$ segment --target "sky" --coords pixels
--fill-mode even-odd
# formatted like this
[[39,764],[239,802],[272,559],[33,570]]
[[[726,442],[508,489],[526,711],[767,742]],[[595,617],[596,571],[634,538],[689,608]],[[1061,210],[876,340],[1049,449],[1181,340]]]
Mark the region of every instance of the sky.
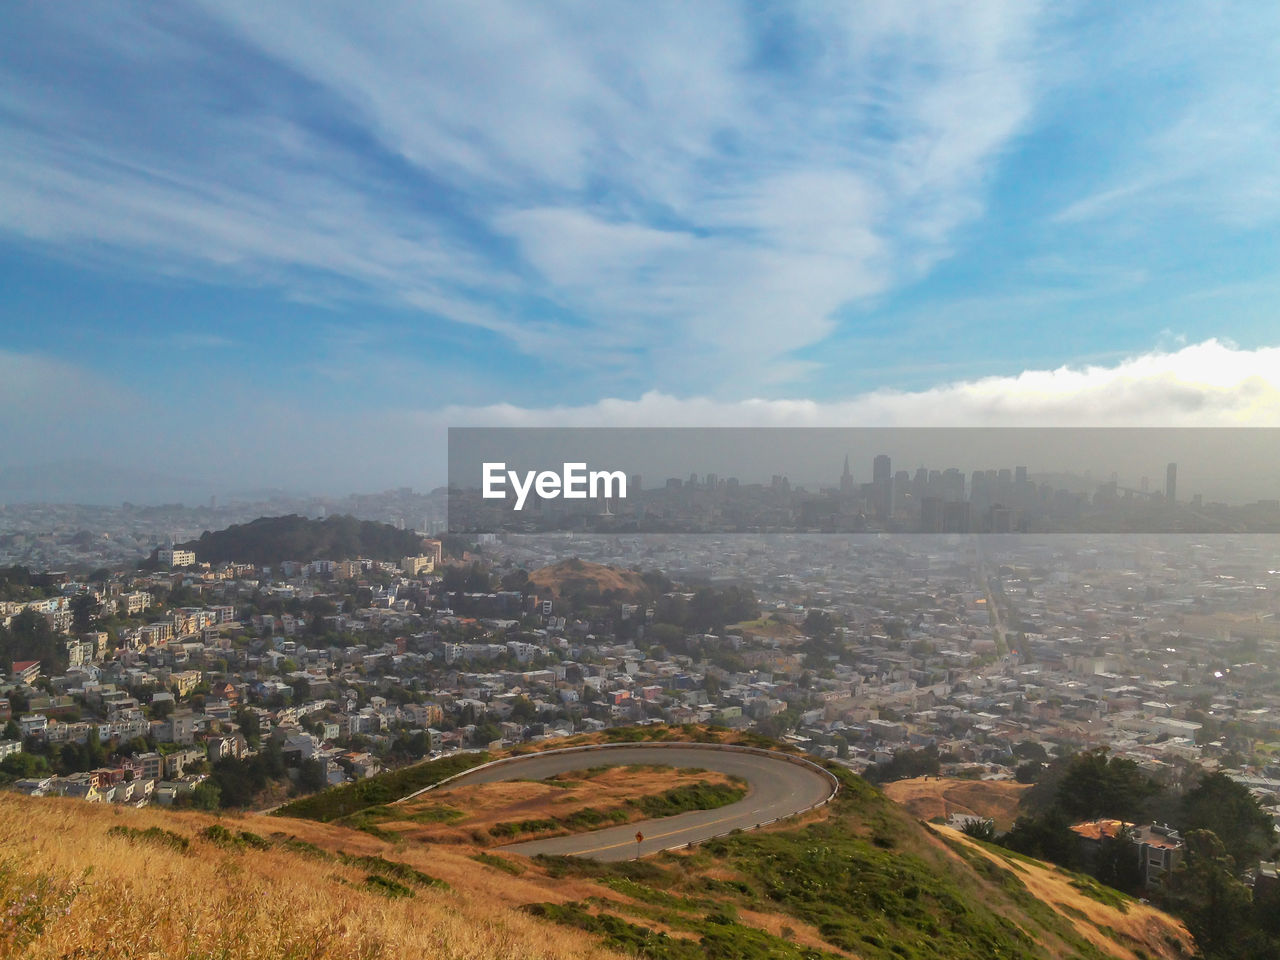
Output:
[[199,478],[229,491],[270,486],[322,494],[434,485],[444,477],[444,428],[462,425],[1280,425],[1280,6],[1251,3],[855,3],[469,2],[464,4],[284,2],[48,3],[18,0],[0,18],[0,500],[34,497],[31,467],[67,464]]

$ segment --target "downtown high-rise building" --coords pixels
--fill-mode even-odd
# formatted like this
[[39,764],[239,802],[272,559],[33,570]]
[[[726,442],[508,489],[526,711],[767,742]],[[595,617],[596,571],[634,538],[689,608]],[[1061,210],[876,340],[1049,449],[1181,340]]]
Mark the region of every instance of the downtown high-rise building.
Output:
[[884,453],[875,457],[873,461],[872,499],[875,512],[878,518],[883,521],[888,520],[893,514],[893,479],[891,461],[890,457]]

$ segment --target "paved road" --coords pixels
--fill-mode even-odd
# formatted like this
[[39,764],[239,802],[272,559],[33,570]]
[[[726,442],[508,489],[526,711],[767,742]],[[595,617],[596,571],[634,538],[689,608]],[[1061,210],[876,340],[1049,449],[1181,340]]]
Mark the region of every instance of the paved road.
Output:
[[[761,823],[793,814],[828,799],[834,789],[830,778],[812,767],[791,762],[780,757],[704,748],[639,744],[573,753],[533,754],[515,761],[462,775],[443,788],[520,779],[543,779],[555,774],[607,764],[613,766],[661,764],[679,768],[696,767],[742,777],[749,785],[747,796],[738,802],[715,809],[692,812],[575,835],[506,845],[500,849],[525,855],[550,854],[582,856],[604,861],[626,860],[723,834],[736,828],[747,829]],[[645,838],[638,848],[634,838],[638,830]]]

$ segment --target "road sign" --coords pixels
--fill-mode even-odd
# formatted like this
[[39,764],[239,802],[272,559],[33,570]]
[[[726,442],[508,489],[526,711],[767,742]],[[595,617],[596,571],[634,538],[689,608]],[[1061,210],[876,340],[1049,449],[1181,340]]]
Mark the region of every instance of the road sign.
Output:
[[635,839],[638,845],[644,841],[644,836],[642,832],[636,832]]

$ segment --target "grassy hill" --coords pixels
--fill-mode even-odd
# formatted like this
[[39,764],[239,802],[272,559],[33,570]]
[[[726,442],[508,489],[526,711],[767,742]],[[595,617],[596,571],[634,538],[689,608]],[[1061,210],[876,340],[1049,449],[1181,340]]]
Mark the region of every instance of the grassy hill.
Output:
[[1007,781],[981,781],[934,777],[921,777],[892,782],[884,786],[884,792],[891,799],[901,804],[916,818],[922,820],[946,819],[953,814],[974,815],[994,820],[997,830],[1008,830],[1018,815],[1018,805],[1030,785]]
[[179,545],[196,553],[198,560],[212,562],[238,561],[259,564],[273,564],[288,560],[307,562],[318,559],[334,560],[364,558],[379,560],[395,560],[420,553],[421,538],[411,531],[404,531],[387,524],[361,520],[348,516],[337,516],[315,520],[296,515],[265,517],[214,532],[205,531],[199,538]]
[[[369,833],[336,823],[257,814],[219,820],[193,813],[106,808],[81,802],[0,795],[0,904],[20,904],[21,925],[1,928],[0,955],[364,958],[426,954],[445,957],[599,957],[640,954],[660,960],[787,958],[1073,958],[1133,960],[1190,956],[1188,936],[1176,920],[1083,878],[921,823],[862,779],[833,767],[845,783],[837,802],[800,819],[631,863],[603,864],[568,858],[525,858],[494,848]],[[728,732],[698,731],[704,739],[729,738]],[[645,728],[645,737],[686,732]]]
[[594,595],[636,600],[649,597],[653,591],[641,575],[633,571],[571,558],[533,571],[529,576],[530,585],[539,595],[557,598],[572,595]]

